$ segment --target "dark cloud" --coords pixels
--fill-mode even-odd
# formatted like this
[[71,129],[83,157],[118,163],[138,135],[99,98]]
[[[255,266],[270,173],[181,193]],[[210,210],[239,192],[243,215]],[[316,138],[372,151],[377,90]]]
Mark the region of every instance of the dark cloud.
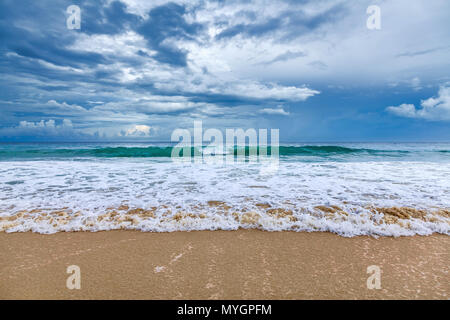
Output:
[[292,52],[288,50],[288,51],[284,53],[279,55],[272,59],[271,60],[259,63],[257,64],[260,65],[268,65],[273,64],[278,62],[282,62],[294,59],[301,57],[305,57],[308,55],[307,54],[301,51],[296,52]]
[[141,21],[141,18],[135,15],[126,12],[126,5],[118,1],[111,2],[108,7],[105,5],[107,1],[85,1],[80,4],[82,11],[82,32],[89,34],[116,34],[121,32],[125,29],[135,29]]
[[243,23],[232,26],[219,33],[216,37],[218,39],[222,39],[231,38],[240,35],[247,37],[261,37],[270,35],[276,32],[283,34],[281,39],[288,40],[304,35],[306,33],[313,31],[326,24],[334,22],[344,15],[346,9],[344,5],[336,5],[331,8],[315,15],[307,15],[301,8],[296,7],[292,10],[282,12],[278,16],[270,18],[263,22],[251,23]]
[[425,50],[410,52],[404,52],[400,54],[396,55],[396,57],[413,57],[421,55],[423,55],[450,48],[450,46],[444,46],[442,47],[434,48]]
[[[13,52],[22,57],[28,58],[37,59],[59,66],[81,67],[88,66],[94,66],[100,63],[106,63],[105,58],[99,54],[95,53],[82,52],[66,49],[74,40],[74,34],[78,31],[66,29],[66,17],[65,10],[70,3],[66,1],[62,1],[56,3],[48,1],[27,1],[19,6],[10,1],[6,0],[1,2],[0,11],[3,15],[0,24],[0,53],[4,55],[9,52]],[[24,64],[25,62],[10,56],[8,60],[14,60],[19,66]],[[6,67],[3,63],[1,67]],[[81,17],[84,17],[85,11]],[[86,26],[82,24],[83,29]],[[86,14],[90,11],[86,10]]]
[[160,62],[182,67],[186,67],[186,51],[178,48],[174,45],[166,42],[169,38],[195,40],[195,36],[199,34],[203,28],[201,24],[197,23],[188,23],[183,16],[186,12],[185,7],[172,3],[153,8],[149,13],[149,19],[142,25],[138,29],[139,33],[145,37],[151,49],[156,50],[157,54],[153,58]]

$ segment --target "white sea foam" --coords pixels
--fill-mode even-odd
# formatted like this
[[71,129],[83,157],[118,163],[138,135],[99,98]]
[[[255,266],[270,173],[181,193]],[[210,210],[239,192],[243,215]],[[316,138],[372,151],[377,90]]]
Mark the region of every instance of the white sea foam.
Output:
[[[259,163],[242,163],[221,165],[212,163],[174,163],[169,160],[141,159],[78,160],[76,161],[22,161],[0,162],[0,228],[8,232],[29,231],[44,233],[84,230],[94,231],[124,228],[147,231],[208,230],[232,230],[240,228],[257,228],[266,230],[329,231],[345,236],[366,235],[394,236],[437,233],[450,234],[450,219],[448,215],[434,215],[435,210],[450,208],[450,163],[414,162],[322,162],[316,163],[281,161],[277,170],[263,171]],[[425,210],[429,214],[423,219],[413,217],[388,224],[383,218],[384,214],[373,208],[406,207]],[[321,211],[317,206],[336,206],[336,212]],[[138,208],[144,213],[129,211]],[[116,212],[112,218],[106,214]]]

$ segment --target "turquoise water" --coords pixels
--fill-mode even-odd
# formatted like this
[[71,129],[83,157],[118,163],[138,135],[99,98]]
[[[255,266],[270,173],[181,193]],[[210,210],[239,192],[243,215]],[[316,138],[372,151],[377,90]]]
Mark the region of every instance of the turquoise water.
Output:
[[[279,155],[281,159],[301,161],[382,161],[386,160],[393,161],[450,161],[450,143],[407,143],[403,144],[395,143],[345,143],[341,144],[281,144],[279,148]],[[150,144],[137,143],[133,144],[127,143],[40,143],[29,144],[14,143],[10,144],[0,144],[0,161],[21,160],[66,159],[89,158],[169,158],[172,153],[174,146],[168,143]],[[242,146],[226,149],[226,154],[238,154],[238,149],[242,150]],[[252,151],[259,152],[257,147],[244,147],[246,156]],[[268,146],[267,154],[271,155],[272,151]],[[191,154],[194,154],[194,148],[191,148]],[[183,155],[182,149],[179,155]]]

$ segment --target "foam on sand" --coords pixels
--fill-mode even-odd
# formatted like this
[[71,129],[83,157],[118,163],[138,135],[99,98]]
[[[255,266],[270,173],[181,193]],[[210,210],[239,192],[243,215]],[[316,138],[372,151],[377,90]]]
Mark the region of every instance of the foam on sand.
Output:
[[109,208],[104,212],[100,212],[96,215],[87,215],[64,208],[59,210],[39,210],[23,211],[10,215],[1,215],[0,220],[0,231],[13,232],[32,231],[42,233],[53,233],[61,231],[94,231],[124,229],[159,232],[172,231],[217,230],[258,229],[272,231],[330,231],[344,236],[369,235],[390,236],[427,235],[435,232],[450,235],[450,210],[442,209],[430,211],[396,207],[388,208],[368,207],[366,211],[361,212],[356,208],[347,212],[336,205],[330,206],[317,206],[311,210],[292,206],[288,208],[274,208],[267,204],[246,205],[244,209],[237,210],[223,202],[211,201],[205,205],[196,205],[191,211],[173,210],[167,206],[155,207],[146,209],[138,208],[131,208],[126,205],[115,208]]
[[216,164],[174,163],[170,161],[117,159],[98,161],[3,161],[0,170],[0,230],[8,232],[32,231],[42,233],[53,233],[63,231],[93,231],[123,229],[159,232],[202,230],[235,230],[241,228],[274,231],[329,231],[345,236],[369,235],[390,236],[428,235],[434,233],[450,234],[450,164],[426,162],[310,162],[280,161],[279,169],[271,174],[260,174],[261,164],[257,163],[220,165]]

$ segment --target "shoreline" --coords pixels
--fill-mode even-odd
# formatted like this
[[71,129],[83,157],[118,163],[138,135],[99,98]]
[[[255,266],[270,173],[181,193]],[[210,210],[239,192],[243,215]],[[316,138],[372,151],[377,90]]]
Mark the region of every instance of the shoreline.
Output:
[[[62,232],[46,235],[28,232],[24,233],[10,233],[0,232],[0,248],[2,255],[0,262],[0,299],[351,299],[448,299],[450,292],[448,269],[450,262],[450,236],[435,234],[429,236],[389,237],[374,238],[369,236],[347,238],[326,232],[274,232],[241,229],[234,231],[199,231],[160,233],[120,230],[95,232]],[[81,273],[81,289],[68,290],[65,284],[70,275],[66,271],[69,265],[79,265]],[[367,289],[367,268],[372,265],[380,266],[381,272],[381,289]]]
[[0,232],[35,232],[45,234],[64,232],[127,230],[147,232],[187,232],[194,231],[255,229],[270,231],[319,232],[331,232],[346,237],[366,235],[371,236],[399,236],[430,235],[434,233],[450,235],[450,209],[446,207],[429,209],[421,209],[410,207],[383,207],[371,206],[343,208],[337,205],[318,205],[311,208],[299,207],[289,201],[279,206],[270,204],[265,201],[243,204],[242,208],[232,206],[223,201],[211,200],[201,204],[195,204],[190,208],[172,207],[165,205],[155,206],[146,208],[134,207],[124,204],[109,207],[93,215],[83,211],[66,207],[58,208],[43,208],[27,210],[19,210],[9,214],[0,213]]

